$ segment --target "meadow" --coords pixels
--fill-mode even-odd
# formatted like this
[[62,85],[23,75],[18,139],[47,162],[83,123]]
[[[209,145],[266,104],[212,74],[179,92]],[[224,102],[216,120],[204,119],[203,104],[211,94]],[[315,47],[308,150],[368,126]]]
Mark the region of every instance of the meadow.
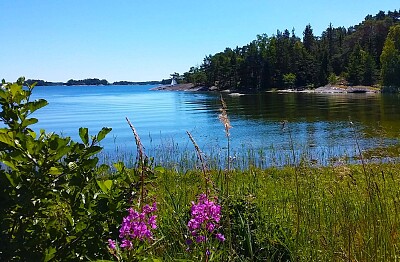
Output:
[[5,261],[204,261],[396,261],[399,257],[400,166],[396,149],[391,149],[391,157],[384,158],[384,148],[382,161],[369,161],[358,142],[357,133],[353,138],[358,161],[336,161],[324,166],[315,165],[306,154],[299,156],[293,148],[295,137],[288,123],[282,123],[288,143],[292,146],[285,166],[261,168],[257,165],[258,155],[250,151],[240,160],[230,157],[230,124],[225,103],[221,97],[220,128],[225,130],[227,147],[224,155],[206,156],[188,131],[188,139],[193,145],[193,151],[182,153],[179,159],[187,159],[182,163],[170,163],[161,165],[151,156],[147,156],[133,123],[126,119],[135,139],[138,153],[130,163],[122,161],[106,164],[99,162],[100,142],[112,129],[104,128],[94,135],[90,135],[87,128],[79,128],[81,143],[43,130],[36,134],[29,126],[39,121],[29,115],[48,104],[45,100],[29,100],[35,86],[23,87],[23,79],[14,83],[3,83],[0,92],[1,118],[6,127],[0,129],[0,159],[2,164],[0,172],[0,201],[1,211],[0,260]]

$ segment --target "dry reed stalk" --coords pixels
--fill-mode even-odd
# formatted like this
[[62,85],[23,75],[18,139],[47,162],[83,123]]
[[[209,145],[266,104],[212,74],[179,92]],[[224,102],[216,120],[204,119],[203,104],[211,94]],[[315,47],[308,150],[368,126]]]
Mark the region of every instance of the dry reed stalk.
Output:
[[224,126],[225,129],[225,133],[228,138],[230,137],[230,133],[229,131],[232,127],[229,120],[227,112],[227,108],[226,104],[221,95],[220,98],[221,106],[223,106],[219,109],[221,113],[221,114],[218,115],[219,119]]
[[[230,134],[229,130],[232,128],[227,112],[227,106],[222,96],[223,95],[220,95],[220,99],[221,107],[219,110],[221,112],[218,117],[219,117],[220,122],[224,125],[225,133],[227,140],[227,172],[224,172],[224,178],[225,188],[224,192],[225,196],[225,201],[227,201],[229,197],[229,175],[231,167],[230,148]],[[229,234],[228,237],[228,241],[229,249],[232,250],[232,238],[231,231],[232,233],[230,216],[228,216],[226,221]]]
[[144,159],[146,156],[144,152],[144,148],[142,144],[139,136],[136,130],[128,118],[127,116],[126,119],[134,135],[135,141],[137,148],[140,162],[144,162]]
[[145,164],[145,160],[146,156],[144,152],[144,148],[142,144],[139,136],[136,130],[128,118],[127,116],[126,119],[134,135],[135,141],[137,147],[138,155],[138,162],[140,163],[137,165],[141,167],[140,171],[141,189],[141,196],[139,202],[139,206],[142,207],[142,205],[144,198],[144,186],[145,168],[147,171],[147,168]]
[[195,148],[195,150],[199,160],[200,160],[202,170],[205,181],[206,189],[206,194],[208,197],[209,189],[209,185],[211,185],[213,189],[214,187],[214,186],[209,176],[207,166],[203,157],[203,154],[200,149],[193,137],[189,131],[186,131],[191,141]]
[[227,153],[227,157],[228,171],[230,171],[230,133],[229,131],[232,127],[230,123],[229,118],[227,112],[227,106],[221,95],[220,98],[221,105],[220,112],[221,112],[218,117],[219,117],[220,122],[224,125],[225,130],[225,134],[227,138],[227,148],[228,152]]
[[[221,113],[218,115],[220,121],[224,126],[225,130],[225,134],[227,139],[227,170],[229,173],[231,168],[230,149],[230,133],[229,131],[232,127],[230,123],[229,118],[227,112],[227,106],[221,94],[220,96],[221,108],[219,109]],[[224,176],[225,182],[225,191],[227,197],[229,194],[229,178],[227,173],[226,171]]]

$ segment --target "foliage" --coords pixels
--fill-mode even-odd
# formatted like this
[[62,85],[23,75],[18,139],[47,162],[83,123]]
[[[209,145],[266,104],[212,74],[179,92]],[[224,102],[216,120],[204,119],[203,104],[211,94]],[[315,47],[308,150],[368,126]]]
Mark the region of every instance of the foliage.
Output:
[[331,73],[328,78],[328,83],[331,85],[336,85],[338,81],[338,77],[333,73]]
[[0,160],[3,164],[0,171],[1,235],[1,247],[0,257],[2,261],[18,260],[58,260],[62,258],[71,260],[103,256],[105,234],[116,219],[120,220],[121,216],[120,211],[126,204],[121,200],[125,198],[127,188],[130,189],[128,178],[122,176],[115,180],[107,178],[110,171],[106,165],[97,166],[98,160],[95,154],[101,151],[99,143],[112,129],[103,127],[96,136],[89,136],[88,128],[80,128],[79,132],[82,142],[74,142],[68,137],[64,138],[52,133],[47,133],[43,130],[38,134],[29,127],[38,121],[30,115],[47,104],[45,100],[30,101],[30,96],[35,85],[23,87],[24,79],[20,78],[16,83],[2,83],[0,91],[0,101],[2,108],[0,116],[6,127],[0,128]]
[[217,86],[220,90],[233,89],[246,91],[253,90],[270,90],[276,88],[289,87],[284,77],[290,74],[296,75],[295,87],[315,86],[317,87],[328,83],[328,79],[331,74],[348,76],[347,81],[353,85],[376,85],[380,80],[377,72],[382,67],[385,72],[389,72],[385,69],[385,63],[397,58],[388,46],[384,60],[380,59],[389,30],[392,26],[399,25],[399,12],[395,10],[394,12],[380,12],[374,16],[369,15],[358,25],[347,28],[341,27],[334,27],[331,23],[320,36],[314,36],[313,30],[310,24],[305,27],[302,40],[296,35],[294,29],[290,33],[289,30],[279,31],[269,37],[265,34],[257,35],[257,38],[246,45],[232,49],[228,47],[222,52],[206,56],[200,66],[192,68],[183,75],[186,82],[203,83],[209,86]]
[[387,38],[385,42],[383,50],[380,58],[382,66],[381,72],[382,82],[384,86],[391,86],[400,87],[400,24],[395,26],[391,27]]
[[109,85],[108,81],[105,79],[100,80],[96,78],[91,78],[89,79],[79,80],[75,80],[71,79],[66,82],[67,87],[68,86],[75,85]]
[[191,67],[189,71],[189,72],[184,73],[183,78],[184,76],[185,81],[188,82],[192,83],[195,85],[200,85],[205,84],[205,83],[207,79],[205,74],[204,71],[197,67]]
[[288,88],[293,88],[295,85],[296,79],[296,75],[292,73],[288,73],[288,74],[283,75],[283,82],[285,87]]

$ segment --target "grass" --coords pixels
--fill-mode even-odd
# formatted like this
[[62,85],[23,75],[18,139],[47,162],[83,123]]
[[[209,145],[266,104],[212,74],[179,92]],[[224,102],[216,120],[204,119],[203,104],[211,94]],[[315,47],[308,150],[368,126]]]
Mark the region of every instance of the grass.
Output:
[[[316,156],[310,153],[306,147],[303,151],[294,147],[295,135],[290,133],[290,129],[282,133],[288,137],[288,145],[283,154],[280,147],[268,150],[244,149],[227,154],[227,150],[216,150],[204,155],[189,132],[188,141],[192,140],[194,147],[183,152],[177,147],[157,148],[151,162],[151,166],[157,178],[152,182],[151,195],[156,197],[158,205],[158,227],[156,233],[156,240],[149,251],[149,257],[156,257],[168,261],[198,261],[202,258],[187,250],[188,224],[191,204],[199,194],[207,191],[212,183],[213,193],[217,196],[222,207],[222,231],[227,240],[223,243],[215,246],[209,259],[215,261],[397,261],[400,257],[400,164],[398,160],[398,146],[375,149],[380,154],[362,151],[355,136],[354,151],[359,157],[336,159],[329,152]],[[131,167],[141,164],[133,153],[116,157]],[[114,161],[114,157],[105,155],[103,161]],[[374,155],[374,161],[368,161],[370,155]],[[313,160],[319,159],[318,164]]]
[[[216,261],[396,261],[400,256],[400,189],[400,165],[397,161],[373,162],[368,163],[355,141],[359,151],[361,162],[337,162],[323,166],[314,165],[307,154],[297,154],[293,148],[286,157],[288,165],[264,168],[257,160],[261,156],[265,157],[265,152],[251,150],[239,158],[223,157],[227,161],[235,160],[225,169],[221,168],[217,159],[201,160],[196,169],[196,153],[200,159],[200,149],[193,150],[194,156],[187,152],[183,154],[185,160],[180,166],[158,169],[154,190],[159,204],[159,220],[158,241],[153,254],[166,260],[186,259],[195,262],[200,259],[187,251],[186,238],[188,234],[187,224],[189,217],[191,201],[195,200],[197,195],[208,190],[209,183],[204,178],[211,180],[223,210],[223,231],[228,240],[224,243],[216,246],[210,259]],[[211,168],[204,168],[204,162],[213,164]],[[222,156],[216,153],[215,158]]]
[[[230,194],[228,198],[223,199],[224,211],[224,220],[230,219],[230,232],[223,232],[231,236],[232,248],[225,244],[221,250],[223,261],[279,261],[283,260],[294,261],[394,261],[400,256],[399,243],[400,224],[399,213],[400,208],[399,195],[400,171],[399,164],[366,165],[367,175],[361,165],[350,165],[316,168],[305,166],[299,166],[297,171],[292,167],[262,169],[254,168],[232,171],[230,175],[229,190]],[[160,255],[172,258],[186,258],[190,257],[185,251],[184,237],[187,233],[186,225],[189,212],[189,204],[202,190],[203,184],[201,171],[192,170],[182,174],[172,170],[165,170],[157,179],[157,194],[159,202],[160,232],[162,239],[159,249]],[[218,188],[223,185],[223,175],[221,171],[211,169],[210,173]]]
[[[397,261],[400,257],[400,163],[391,155],[392,161],[388,161],[380,147],[383,162],[368,162],[354,133],[355,151],[359,156],[351,162],[341,161],[330,162],[325,159],[325,166],[317,165],[307,152],[301,153],[294,148],[294,138],[289,128],[287,134],[290,146],[287,154],[278,154],[274,149],[268,158],[267,152],[262,150],[246,150],[240,154],[229,152],[229,130],[230,126],[225,104],[220,117],[225,128],[228,146],[227,153],[212,153],[206,158],[188,131],[188,135],[194,146],[195,150],[178,154],[175,149],[157,152],[163,157],[153,159],[153,165],[161,164],[163,168],[153,166],[156,178],[153,182],[152,195],[156,196],[158,205],[158,227],[155,242],[149,256],[160,258],[167,261],[295,261]],[[191,202],[200,194],[205,192],[218,197],[218,201],[222,208],[222,231],[226,238],[226,242],[213,245],[210,256],[202,256],[188,251],[186,242],[189,233],[187,225],[190,215]],[[274,159],[274,155],[280,155],[286,164],[282,166],[266,165],[267,159]]]

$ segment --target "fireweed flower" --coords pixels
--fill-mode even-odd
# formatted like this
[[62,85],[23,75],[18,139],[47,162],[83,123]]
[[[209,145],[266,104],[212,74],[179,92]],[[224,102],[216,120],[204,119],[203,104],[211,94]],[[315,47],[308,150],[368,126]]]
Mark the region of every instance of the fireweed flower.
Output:
[[[157,211],[157,207],[155,201],[152,206],[146,205],[142,208],[142,212],[141,213],[131,208],[128,209],[128,216],[124,217],[119,231],[119,237],[121,240],[121,248],[127,249],[131,249],[133,247],[133,243],[137,240],[142,241],[146,241],[153,240],[153,234],[152,230],[157,228],[156,220],[157,216],[152,214]],[[109,239],[109,247],[115,250],[115,242],[114,244],[114,249]]]
[[113,250],[117,249],[116,248],[116,244],[115,241],[111,240],[113,239],[108,239],[108,245],[109,243],[108,247]]
[[221,206],[212,201],[209,200],[205,194],[200,194],[198,197],[198,202],[196,203],[192,200],[191,214],[191,218],[188,223],[188,227],[190,234],[197,243],[205,242],[208,240],[206,236],[213,236],[218,240],[222,242],[225,240],[225,237],[220,233],[215,232],[219,229],[219,224],[221,216]]

